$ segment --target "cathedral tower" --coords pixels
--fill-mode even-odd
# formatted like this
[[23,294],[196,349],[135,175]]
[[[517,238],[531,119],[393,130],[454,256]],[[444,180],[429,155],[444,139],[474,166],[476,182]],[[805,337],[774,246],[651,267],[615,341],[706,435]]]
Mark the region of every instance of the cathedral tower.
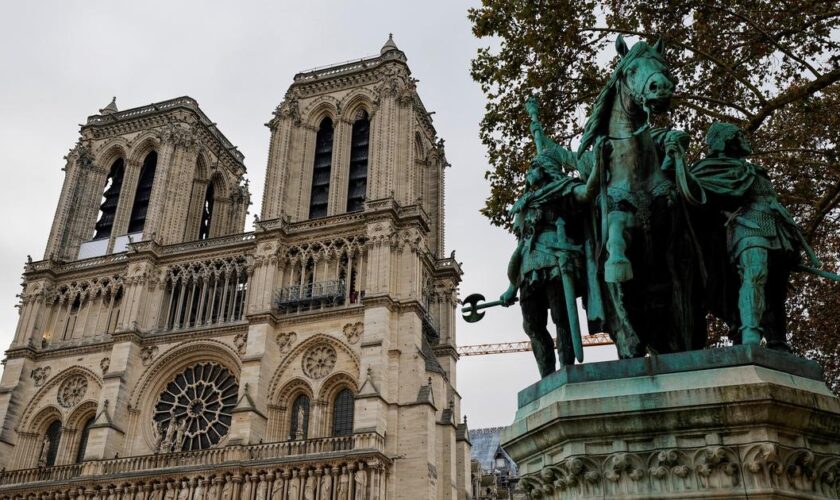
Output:
[[242,232],[249,199],[243,158],[189,96],[119,112],[113,102],[82,125],[80,141],[67,157],[66,177],[44,260],[26,264],[18,327],[0,383],[0,499],[33,494],[58,498],[347,499],[471,499],[468,432],[460,417],[460,397],[456,390],[455,308],[461,269],[453,257],[444,257],[444,148],[419,97],[403,53],[390,38],[377,56],[298,73],[268,125],[271,135],[264,199],[254,232]]

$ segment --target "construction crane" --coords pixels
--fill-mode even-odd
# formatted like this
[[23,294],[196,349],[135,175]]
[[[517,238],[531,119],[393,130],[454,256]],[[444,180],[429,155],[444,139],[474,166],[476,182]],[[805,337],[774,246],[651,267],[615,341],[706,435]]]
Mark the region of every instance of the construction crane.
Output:
[[[460,356],[471,356],[525,352],[532,350],[530,341],[512,342],[458,346],[457,351]],[[612,341],[607,333],[598,333],[582,336],[582,343],[584,347],[611,345]]]

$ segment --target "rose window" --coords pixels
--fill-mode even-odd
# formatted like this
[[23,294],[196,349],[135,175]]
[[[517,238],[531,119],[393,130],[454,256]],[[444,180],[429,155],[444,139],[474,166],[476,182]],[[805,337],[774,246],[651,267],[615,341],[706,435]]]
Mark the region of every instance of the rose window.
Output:
[[88,386],[87,378],[81,375],[77,375],[65,381],[58,390],[57,400],[62,407],[71,408],[80,402],[86,393]]
[[232,419],[231,412],[236,405],[238,393],[238,382],[229,370],[215,363],[201,363],[188,368],[177,375],[166,387],[161,394],[154,410],[154,420],[162,435],[170,433],[171,451],[185,451],[206,449],[218,444],[229,431]]
[[324,377],[332,371],[336,363],[337,354],[334,348],[328,345],[322,345],[311,348],[303,357],[302,366],[304,373],[308,376],[315,379]]

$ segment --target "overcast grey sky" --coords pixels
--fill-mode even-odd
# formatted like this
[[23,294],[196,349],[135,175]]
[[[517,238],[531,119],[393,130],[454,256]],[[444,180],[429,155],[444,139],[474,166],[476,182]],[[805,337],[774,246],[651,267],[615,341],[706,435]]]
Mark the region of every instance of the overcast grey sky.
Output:
[[[469,74],[470,61],[478,47],[488,43],[474,39],[465,13],[472,2],[442,1],[304,1],[228,2],[148,1],[3,1],[0,24],[0,163],[4,177],[0,186],[0,310],[0,349],[9,346],[17,321],[16,296],[26,255],[42,258],[63,178],[63,157],[78,139],[78,125],[117,95],[117,106],[123,109],[190,94],[245,156],[254,202],[251,213],[260,211],[269,137],[265,124],[297,71],[377,53],[391,31],[397,44],[406,54],[424,104],[434,115],[436,130],[446,141],[447,155],[452,167],[447,173],[447,253],[454,249],[465,270],[461,296],[480,291],[492,299],[506,289],[505,266],[515,241],[502,230],[492,227],[478,212],[489,190],[483,178],[487,158],[478,136],[485,99]],[[509,424],[513,419],[517,391],[539,378],[531,353],[514,354],[461,358],[457,384],[471,428]],[[474,344],[526,339],[519,325],[519,310],[491,310],[483,322],[458,325],[458,344]],[[610,348],[586,351],[589,358],[610,357]]]

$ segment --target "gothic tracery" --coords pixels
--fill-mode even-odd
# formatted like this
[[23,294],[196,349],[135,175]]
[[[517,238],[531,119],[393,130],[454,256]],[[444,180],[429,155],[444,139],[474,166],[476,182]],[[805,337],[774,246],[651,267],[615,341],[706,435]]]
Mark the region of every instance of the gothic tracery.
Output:
[[160,395],[154,411],[154,419],[157,425],[158,431],[163,438],[159,444],[161,451],[184,451],[206,449],[218,444],[229,432],[232,420],[231,411],[235,405],[239,387],[237,380],[227,368],[215,363],[199,363],[186,369],[174,377]]

